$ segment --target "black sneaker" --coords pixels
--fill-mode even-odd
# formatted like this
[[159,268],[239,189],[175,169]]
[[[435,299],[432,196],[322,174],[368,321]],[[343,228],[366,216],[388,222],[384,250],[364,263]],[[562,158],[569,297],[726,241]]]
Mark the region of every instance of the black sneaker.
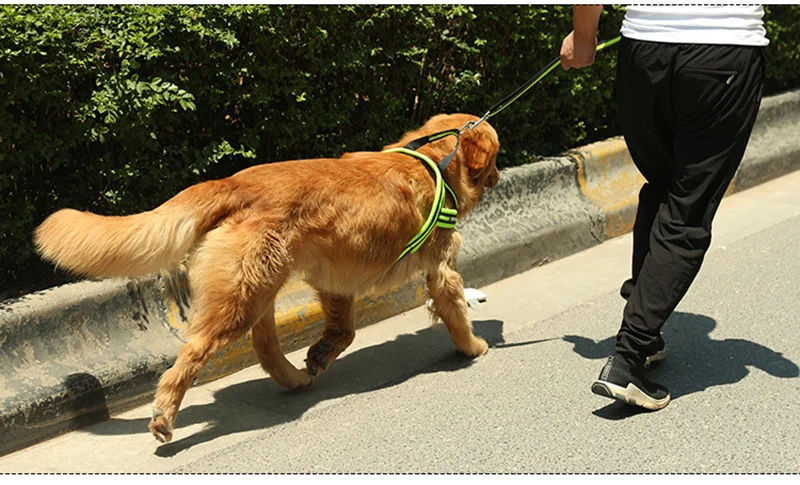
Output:
[[641,369],[632,368],[625,360],[617,355],[610,357],[603,368],[599,377],[593,384],[591,388],[593,393],[606,397],[618,400],[650,410],[656,410],[664,408],[669,404],[671,397],[668,390],[664,387],[648,380]]
[[648,356],[645,360],[644,367],[646,368],[654,364],[664,360],[666,355],[665,342],[662,336],[659,335],[657,340],[658,344],[658,349],[655,354]]

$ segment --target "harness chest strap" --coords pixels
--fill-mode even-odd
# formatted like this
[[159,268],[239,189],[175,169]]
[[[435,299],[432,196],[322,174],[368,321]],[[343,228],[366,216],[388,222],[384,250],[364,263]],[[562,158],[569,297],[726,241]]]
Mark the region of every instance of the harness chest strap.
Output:
[[[432,170],[435,181],[435,189],[433,205],[425,222],[416,235],[408,242],[395,263],[410,253],[415,253],[424,243],[436,227],[447,229],[454,229],[457,221],[457,209],[458,203],[457,198],[453,190],[444,180],[437,164],[425,155],[409,148],[401,147],[384,150],[384,153],[390,152],[407,154],[420,160]],[[456,207],[452,209],[444,206],[446,198],[446,192],[450,194],[454,201]]]

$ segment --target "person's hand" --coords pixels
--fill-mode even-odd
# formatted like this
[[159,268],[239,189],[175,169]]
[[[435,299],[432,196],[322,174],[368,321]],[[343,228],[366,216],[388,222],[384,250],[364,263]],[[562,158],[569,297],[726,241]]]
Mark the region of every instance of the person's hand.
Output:
[[597,38],[586,38],[576,37],[574,30],[563,41],[560,55],[561,59],[561,65],[564,70],[568,70],[572,68],[582,68],[593,64],[595,58],[597,42]]

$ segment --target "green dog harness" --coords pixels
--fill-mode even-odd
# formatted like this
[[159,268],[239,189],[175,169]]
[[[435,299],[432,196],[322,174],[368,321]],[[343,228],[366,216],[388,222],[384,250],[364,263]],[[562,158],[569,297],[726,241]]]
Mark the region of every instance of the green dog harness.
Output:
[[[412,156],[420,160],[432,171],[435,181],[435,187],[434,202],[430,212],[425,222],[418,232],[407,244],[395,263],[410,253],[415,253],[424,243],[436,227],[447,229],[454,229],[456,224],[458,201],[454,191],[445,181],[442,175],[443,167],[447,166],[455,153],[456,149],[438,165],[427,156],[411,148],[420,139],[410,143],[404,147],[386,149],[384,153],[394,152]],[[447,192],[450,194],[455,204],[455,208],[444,207]],[[454,133],[447,131],[423,138],[428,139],[438,135],[448,136]],[[416,148],[426,143],[420,143]],[[444,136],[439,136],[438,139]]]
[[[394,152],[403,153],[417,158],[430,168],[434,175],[436,185],[434,203],[430,213],[425,223],[419,231],[407,244],[395,263],[410,253],[415,253],[422,245],[430,235],[435,227],[450,229],[455,228],[457,210],[444,208],[445,191],[449,192],[453,198],[457,209],[458,203],[454,192],[444,180],[442,174],[457,152],[461,134],[475,128],[489,118],[499,113],[519,98],[560,64],[560,57],[557,57],[541,71],[512,93],[489,109],[483,116],[476,121],[469,121],[460,129],[447,130],[413,140],[403,147],[384,150],[384,152]],[[456,136],[457,141],[455,149],[437,165],[428,157],[415,150],[428,143],[447,137]],[[600,51],[620,41],[621,36],[597,45],[596,51]]]

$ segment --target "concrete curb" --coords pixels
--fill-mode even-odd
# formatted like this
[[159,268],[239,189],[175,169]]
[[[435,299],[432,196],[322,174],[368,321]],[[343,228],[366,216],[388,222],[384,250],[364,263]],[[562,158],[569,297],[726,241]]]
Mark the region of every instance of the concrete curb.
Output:
[[[159,375],[174,362],[186,328],[187,298],[178,291],[168,291],[157,278],[138,281],[89,281],[58,287],[0,303],[0,448],[2,455],[131,408],[151,399]],[[459,256],[459,268],[468,286],[482,286],[588,248],[629,231],[633,226],[638,191],[642,182],[620,137],[579,148],[562,156],[504,170],[499,184],[460,227],[465,243]],[[800,89],[765,99],[744,160],[729,192],[746,189],[800,168]],[[318,337],[322,324],[321,309],[309,287],[295,278],[281,291],[276,307],[276,321],[283,349],[288,352],[309,345]],[[422,278],[384,295],[367,296],[357,302],[356,318],[360,327],[371,324],[421,305],[426,297]],[[198,383],[216,379],[256,363],[248,337],[217,353],[198,378]]]

